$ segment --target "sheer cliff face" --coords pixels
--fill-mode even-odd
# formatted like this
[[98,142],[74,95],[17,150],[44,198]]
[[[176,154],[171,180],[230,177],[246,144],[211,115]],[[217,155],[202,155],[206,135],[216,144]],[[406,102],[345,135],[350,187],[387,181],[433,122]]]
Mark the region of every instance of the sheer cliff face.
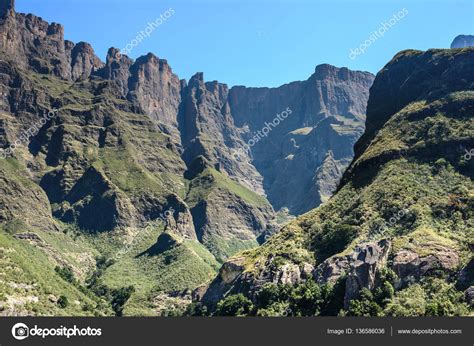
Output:
[[271,203],[277,209],[287,206],[293,214],[300,214],[311,209],[327,199],[332,193],[343,171],[351,160],[353,154],[352,147],[364,130],[365,110],[369,90],[374,77],[369,73],[351,71],[345,68],[340,69],[329,65],[320,65],[308,80],[301,82],[295,82],[276,88],[255,88],[235,87],[230,90],[229,102],[237,127],[249,129],[243,136],[247,141],[252,140],[253,136],[274,121],[280,113],[290,110],[291,114],[282,121],[276,121],[277,126],[270,125],[271,130],[251,148],[252,162],[264,178],[264,188]]
[[[267,196],[275,209],[288,208],[292,214],[299,214],[309,210],[329,198],[353,155],[353,145],[363,131],[368,92],[374,77],[369,73],[352,71],[321,64],[307,81],[295,82],[276,88],[256,88],[234,87],[229,89],[227,85],[217,82],[205,82],[203,74],[199,72],[191,78],[188,85],[174,74],[166,61],[149,54],[133,62],[125,56],[121,56],[117,50],[110,49],[104,66],[96,74],[110,80],[121,90],[122,96],[134,105],[135,109],[148,115],[166,134],[170,135],[173,145],[182,152],[182,158],[188,166],[201,154],[213,166],[241,184],[260,194]],[[288,115],[281,118],[283,112]]]

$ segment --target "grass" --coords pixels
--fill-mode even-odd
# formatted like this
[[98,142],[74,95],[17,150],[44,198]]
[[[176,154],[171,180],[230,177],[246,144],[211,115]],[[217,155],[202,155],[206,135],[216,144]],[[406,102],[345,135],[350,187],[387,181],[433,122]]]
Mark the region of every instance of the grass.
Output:
[[[0,228],[0,304],[6,308],[10,305],[7,301],[15,301],[21,303],[14,307],[13,315],[22,314],[46,316],[90,316],[96,313],[108,313],[107,309],[101,312],[96,306],[99,300],[84,293],[77,287],[63,280],[54,270],[55,265],[44,251],[25,240],[18,240]],[[51,295],[57,298],[61,296],[66,296],[70,304],[65,308],[61,308],[51,299]],[[91,306],[95,308],[87,310],[86,306]]]
[[247,188],[235,182],[223,174],[212,168],[207,168],[200,174],[190,182],[189,189],[187,196],[186,201],[191,208],[198,204],[199,201],[207,199],[208,195],[215,189],[220,188],[224,189],[236,195],[246,202],[254,206],[260,206],[269,205],[269,203],[264,196],[258,195]]
[[103,277],[103,281],[109,288],[118,288],[131,285],[136,289],[127,303],[124,310],[125,315],[156,315],[156,308],[153,304],[153,298],[164,292],[180,291],[199,286],[210,281],[216,274],[219,266],[213,255],[201,244],[193,240],[185,240],[177,235],[173,235],[177,242],[175,246],[163,249],[160,253],[152,254],[143,253],[154,245],[161,230],[157,229],[133,245],[128,253],[117,259],[115,263],[107,269]]

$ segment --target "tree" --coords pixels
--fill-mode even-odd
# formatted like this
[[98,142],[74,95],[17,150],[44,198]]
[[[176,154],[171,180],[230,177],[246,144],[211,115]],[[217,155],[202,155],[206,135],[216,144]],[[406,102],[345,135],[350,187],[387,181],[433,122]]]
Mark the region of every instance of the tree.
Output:
[[66,296],[62,295],[61,295],[58,300],[57,303],[59,307],[63,309],[67,307],[69,305],[68,298]]
[[129,287],[124,287],[117,289],[116,289],[111,292],[112,300],[111,299],[112,308],[115,312],[117,317],[118,316],[122,316],[124,306],[132,294],[135,290],[136,289],[132,286],[127,286]]
[[382,308],[375,302],[374,297],[371,291],[367,288],[363,288],[360,292],[360,299],[352,300],[349,305],[348,316],[367,316],[365,317],[374,316],[379,316],[382,312]]
[[217,308],[215,314],[217,316],[245,316],[249,314],[253,309],[253,305],[251,301],[242,294],[238,294],[234,295],[230,295],[223,300],[218,303]]

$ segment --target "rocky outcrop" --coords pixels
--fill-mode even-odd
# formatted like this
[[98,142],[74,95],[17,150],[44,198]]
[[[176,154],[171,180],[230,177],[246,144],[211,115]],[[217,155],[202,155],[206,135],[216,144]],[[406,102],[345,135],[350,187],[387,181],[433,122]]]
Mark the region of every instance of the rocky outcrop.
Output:
[[110,48],[107,53],[105,65],[98,72],[97,70],[97,75],[107,80],[112,81],[117,84],[119,90],[122,96],[127,96],[129,90],[128,81],[130,77],[130,69],[133,64],[133,60],[129,58],[125,55],[122,55],[118,49],[114,48]]
[[451,44],[451,48],[458,48],[473,47],[474,45],[474,35],[458,35],[453,41]]
[[197,290],[194,295],[194,299],[203,303],[212,309],[218,301],[230,294],[242,293],[248,296],[252,299],[255,299],[258,292],[265,283],[284,284],[294,285],[302,282],[310,278],[314,269],[312,265],[308,263],[302,263],[299,265],[292,263],[287,263],[281,266],[274,265],[274,258],[270,258],[262,267],[263,271],[261,271],[256,275],[252,272],[245,269],[245,257],[234,257],[225,262],[221,268],[217,277],[212,281],[208,287],[202,287]]
[[359,296],[359,292],[362,288],[366,288],[370,290],[375,287],[377,274],[381,268],[386,266],[387,261],[391,246],[391,242],[385,239],[384,239],[374,243],[369,243],[358,246],[352,255],[350,261],[350,268],[347,276],[346,283],[344,300],[344,304],[347,309],[351,300],[355,299]]
[[457,282],[457,286],[461,289],[465,289],[465,288],[470,286],[474,286],[474,258],[470,258],[472,259],[467,263],[467,265],[463,267],[459,274],[459,276]]
[[103,65],[95,55],[93,49],[89,44],[80,42],[77,46],[72,42],[64,40],[64,29],[60,24],[54,23],[49,24],[41,18],[30,14],[26,15],[14,12],[14,1],[6,1],[5,7],[1,7],[6,10],[2,14],[3,19],[0,23],[0,46],[18,65],[41,73],[54,75],[66,80],[82,80],[87,78],[97,69]]
[[344,256],[342,257],[338,256],[334,256],[325,260],[324,262],[317,266],[313,274],[315,281],[321,284],[328,283],[334,283],[341,277],[347,274],[350,268],[350,262],[351,256]]
[[91,45],[85,42],[80,42],[72,47],[71,52],[71,78],[75,81],[85,80],[92,74],[103,66],[103,64],[100,60],[95,54],[93,49]]
[[474,286],[470,286],[465,292],[466,303],[467,302],[471,307],[474,307]]
[[198,156],[202,156],[220,171],[233,178],[234,180],[260,194],[264,194],[261,176],[250,162],[248,154],[243,150],[244,144],[236,127],[228,101],[229,90],[227,85],[216,82],[204,82],[203,73],[197,73],[191,79],[188,85],[183,91],[183,100],[179,116],[182,145],[184,149],[183,158],[188,165]]
[[160,125],[165,133],[174,135],[178,140],[177,125],[177,117],[180,101],[181,83],[178,77],[172,71],[166,60],[161,59],[150,53],[145,56],[138,58],[130,68],[130,77],[128,81],[128,99],[137,104],[139,109],[150,117]]
[[0,19],[4,19],[5,18],[12,12],[14,12],[15,6],[15,0],[1,0],[0,3]]
[[214,279],[210,285],[201,287],[194,291],[193,295],[193,299],[202,302],[207,305],[213,305],[225,296],[228,292],[228,290],[242,274],[244,269],[243,262],[243,258],[234,258],[224,263],[219,272],[218,276]]
[[395,254],[392,263],[392,268],[404,284],[405,283],[413,281],[417,281],[425,275],[435,274],[436,271],[447,273],[453,272],[459,266],[459,255],[452,249],[446,248],[444,249],[440,249],[429,255],[425,256],[421,256],[415,252],[408,250],[402,250]]

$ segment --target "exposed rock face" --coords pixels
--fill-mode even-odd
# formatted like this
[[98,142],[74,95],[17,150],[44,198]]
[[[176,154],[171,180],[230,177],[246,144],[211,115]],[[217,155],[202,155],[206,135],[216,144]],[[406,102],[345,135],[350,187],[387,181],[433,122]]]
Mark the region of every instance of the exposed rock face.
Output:
[[194,300],[199,300],[206,304],[213,304],[220,300],[227,294],[229,289],[241,275],[244,268],[243,265],[243,258],[233,258],[225,263],[221,268],[217,277],[209,286],[201,287],[196,290],[193,295]]
[[468,263],[461,271],[458,278],[457,285],[462,289],[474,285],[474,258],[472,258]]
[[256,298],[256,294],[262,287],[266,283],[270,282],[276,284],[286,284],[293,285],[304,281],[310,278],[314,269],[312,265],[308,263],[303,263],[299,265],[288,263],[281,266],[274,265],[274,258],[271,258],[264,264],[263,269],[258,275],[245,271],[245,257],[232,258],[228,261],[224,263],[217,277],[205,288],[199,288],[195,295],[195,299],[212,308],[215,303],[230,294],[244,293],[254,300]]
[[106,62],[102,69],[97,72],[98,75],[105,79],[110,80],[116,83],[121,93],[121,95],[126,96],[129,90],[128,81],[130,77],[130,69],[133,63],[133,60],[124,55],[121,55],[119,50],[115,48],[110,48],[107,53]]
[[[253,165],[244,160],[249,157],[244,154],[243,158],[236,158],[235,152],[243,148],[243,142],[235,125],[228,101],[228,95],[229,91],[227,85],[216,82],[204,82],[203,73],[197,73],[191,79],[188,86],[183,91],[183,103],[179,117],[182,142],[184,150],[183,159],[189,165],[197,156],[201,155],[205,158],[220,171],[224,172],[238,182],[258,193],[263,194],[262,183],[262,178]],[[236,160],[242,159],[242,163]]]
[[350,262],[351,256],[345,256],[341,257],[337,256],[334,256],[327,259],[322,263],[316,267],[316,269],[313,274],[314,278],[318,283],[322,284],[327,282],[334,283],[341,277],[344,275],[346,275],[350,268]]
[[453,41],[451,44],[451,48],[458,48],[473,47],[474,45],[474,35],[458,35]]
[[4,19],[9,13],[9,12],[13,12],[15,8],[15,0],[1,0],[0,3],[0,19]]
[[334,283],[343,276],[347,276],[344,303],[347,309],[351,299],[357,299],[359,291],[363,288],[373,289],[376,282],[377,275],[381,267],[386,266],[391,247],[391,242],[385,238],[377,242],[368,243],[359,245],[351,254],[344,256],[334,256],[329,258],[319,265],[313,272],[313,276],[316,281],[321,284],[329,282]]
[[94,72],[103,66],[103,63],[97,58],[91,45],[84,42],[80,42],[72,48],[71,53],[71,78],[75,81],[81,80],[85,80]]
[[[334,190],[342,173],[349,163],[353,154],[352,147],[364,130],[365,110],[368,92],[374,77],[369,73],[351,71],[345,68],[340,69],[330,65],[319,65],[312,76],[306,81],[287,84],[277,88],[256,88],[234,87],[229,91],[229,103],[237,126],[247,130],[243,138],[249,141],[265,127],[270,127],[271,131],[254,145],[251,150],[254,165],[264,178],[264,188],[270,201],[276,210],[287,206],[292,214],[300,214],[315,207],[325,200]],[[268,126],[283,112],[288,110],[292,112],[283,121],[276,121],[277,126]],[[332,158],[332,164],[325,160],[329,154]]]
[[13,12],[13,2],[7,1],[5,9],[12,8],[2,13],[3,22],[0,28],[0,41],[3,50],[13,57],[17,64],[25,68],[30,68],[39,73],[51,74],[67,80],[73,80],[84,79],[90,76],[93,71],[103,65],[95,55],[91,46],[85,43],[79,43],[76,47],[72,42],[64,40],[64,29],[60,24],[54,23],[50,24],[31,14],[26,15]]
[[474,306],[474,286],[470,286],[465,292],[465,297],[468,304],[472,307]]
[[395,272],[402,280],[402,282],[406,282],[419,280],[422,277],[436,271],[446,272],[444,273],[452,272],[459,266],[459,256],[454,250],[446,248],[447,249],[440,249],[433,254],[421,258],[417,253],[407,250],[403,250],[395,254],[393,261],[392,268]]
[[[177,141],[178,134],[177,131],[177,115],[180,102],[181,83],[179,79],[172,71],[166,60],[161,59],[150,53],[148,55],[138,58],[130,68],[130,77],[128,81],[128,86],[129,90],[128,99],[137,104],[141,110],[162,126],[164,131],[175,136]],[[117,76],[121,77],[120,72]]]
[[380,269],[386,265],[387,260],[390,250],[391,245],[390,241],[383,239],[376,243],[365,244],[358,247],[356,249],[351,257],[350,268],[346,281],[346,287],[344,299],[344,304],[347,309],[351,300],[357,298],[360,290],[363,288],[373,289],[376,282],[376,275]]

